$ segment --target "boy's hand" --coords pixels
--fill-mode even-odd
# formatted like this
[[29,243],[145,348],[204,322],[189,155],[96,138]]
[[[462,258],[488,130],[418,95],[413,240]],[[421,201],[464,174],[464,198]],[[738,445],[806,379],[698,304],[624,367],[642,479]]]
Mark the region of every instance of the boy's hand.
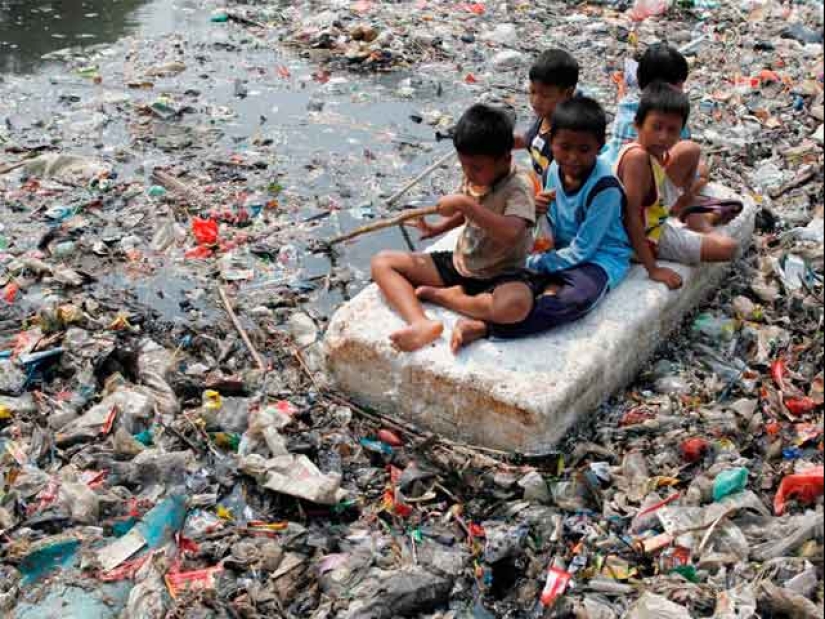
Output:
[[665,267],[653,267],[649,272],[649,277],[654,281],[663,283],[671,290],[679,289],[682,285],[682,278],[677,272]]
[[420,240],[426,240],[432,238],[441,234],[441,230],[436,226],[434,226],[427,222],[426,218],[423,217],[410,223],[411,226],[417,228],[420,233]]
[[536,209],[536,215],[545,215],[548,211],[550,203],[554,201],[556,197],[556,193],[555,189],[550,191],[545,191],[538,194],[535,199]]
[[449,217],[457,213],[462,212],[467,200],[466,196],[459,194],[453,194],[441,198],[438,203],[438,213],[445,217]]

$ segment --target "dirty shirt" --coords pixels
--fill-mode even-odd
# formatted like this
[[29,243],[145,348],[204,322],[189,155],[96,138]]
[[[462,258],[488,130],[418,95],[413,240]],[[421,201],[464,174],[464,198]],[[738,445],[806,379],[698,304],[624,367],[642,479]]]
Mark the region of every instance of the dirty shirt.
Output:
[[556,198],[550,205],[547,213],[553,233],[556,247],[551,251],[529,257],[528,267],[542,273],[557,273],[588,263],[592,263],[602,268],[607,276],[610,288],[615,289],[629,271],[632,251],[624,226],[622,216],[626,198],[620,182],[614,175],[608,162],[600,157],[589,176],[578,190],[568,192],[563,185],[557,163],[551,164],[545,189],[556,191]]
[[[514,168],[507,176],[492,186],[486,194],[477,199],[483,207],[499,215],[519,217],[529,223],[516,243],[505,244],[493,239],[487,231],[468,219],[458,241],[454,255],[454,266],[463,276],[481,279],[486,279],[522,269],[533,242],[531,228],[535,220],[535,206],[531,181],[528,176]],[[471,195],[468,188],[461,190],[466,195]]]
[[534,172],[541,181],[542,187],[546,181],[546,173],[553,159],[550,140],[550,131],[542,132],[541,128],[544,118],[538,117],[525,134],[525,140],[526,146],[529,152]]

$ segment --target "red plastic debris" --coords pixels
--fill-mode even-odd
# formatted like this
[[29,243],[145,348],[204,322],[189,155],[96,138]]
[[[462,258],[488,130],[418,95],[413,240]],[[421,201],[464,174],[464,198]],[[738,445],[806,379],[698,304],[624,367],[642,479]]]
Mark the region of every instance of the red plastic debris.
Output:
[[692,463],[699,461],[703,457],[709,446],[707,440],[700,438],[690,438],[683,441],[680,447],[683,459],[687,462]]
[[815,410],[820,404],[811,398],[809,397],[790,397],[785,400],[785,406],[792,415],[799,416],[809,413]]
[[14,302],[18,294],[19,290],[19,285],[15,282],[9,282],[3,290],[2,298],[8,303],[10,304]]
[[780,390],[785,390],[785,378],[788,372],[787,367],[783,359],[778,359],[772,363],[770,367],[770,373],[773,380]]
[[825,488],[825,467],[819,466],[803,472],[786,476],[781,482],[774,500],[774,511],[777,516],[783,515],[786,509],[788,500],[793,498],[800,502],[807,504],[813,503],[818,496],[822,495]]
[[217,242],[218,236],[218,226],[217,222],[211,219],[202,219],[197,217],[193,219],[192,226],[192,231],[198,243],[202,245],[213,245]]
[[401,447],[403,443],[402,439],[398,435],[392,431],[387,429],[383,429],[378,432],[378,439],[383,442],[393,447]]
[[477,15],[483,15],[486,11],[486,7],[481,3],[464,3],[459,5],[462,10],[473,13]]
[[639,424],[645,421],[650,420],[655,418],[655,413],[643,409],[637,408],[625,413],[620,422],[620,426],[624,427],[627,426]]
[[572,578],[570,573],[551,566],[548,570],[548,574],[546,583],[540,599],[541,603],[544,607],[552,607],[558,599],[564,594]]

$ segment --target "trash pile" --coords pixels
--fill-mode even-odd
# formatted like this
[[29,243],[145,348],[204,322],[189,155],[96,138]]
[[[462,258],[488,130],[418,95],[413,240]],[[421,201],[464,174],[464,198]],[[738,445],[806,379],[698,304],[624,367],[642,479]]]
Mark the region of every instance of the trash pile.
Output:
[[[0,184],[0,537],[2,548],[0,610],[9,618],[94,617],[540,618],[822,617],[823,591],[823,143],[822,2],[755,1],[461,3],[421,2],[202,3],[210,41],[189,47],[180,33],[140,47],[126,65],[106,51],[65,53],[63,62],[97,94],[88,100],[57,80],[53,120],[24,120],[4,106]],[[311,153],[293,154],[283,135],[242,125],[244,105],[269,81],[300,74],[292,88],[319,88],[309,98],[307,127],[321,135],[330,118],[320,111],[335,97],[339,67],[396,69],[394,87],[355,95],[425,103],[414,118],[393,121],[444,130],[469,97],[505,102],[527,120],[523,82],[533,53],[563,41],[583,64],[582,87],[610,105],[626,59],[666,36],[691,58],[692,132],[707,154],[713,178],[755,199],[761,205],[753,247],[736,266],[725,287],[664,346],[650,368],[550,454],[514,454],[457,444],[356,405],[327,384],[320,351],[326,313],[316,301],[363,285],[367,259],[350,246],[328,257],[323,242],[340,210],[380,216],[386,184],[410,177],[410,153],[427,154],[434,146],[396,134],[388,147],[356,143],[357,161],[346,154],[332,173]],[[285,46],[304,55],[310,64],[283,55],[269,76],[247,65],[244,79],[219,73],[221,61],[248,53],[255,59]],[[450,187],[453,173],[441,169],[418,193]],[[322,202],[316,178],[333,175]]]

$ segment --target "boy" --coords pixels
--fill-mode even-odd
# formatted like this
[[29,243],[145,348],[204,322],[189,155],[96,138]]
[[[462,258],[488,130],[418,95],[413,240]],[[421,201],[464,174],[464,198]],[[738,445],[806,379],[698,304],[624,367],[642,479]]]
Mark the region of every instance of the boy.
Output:
[[512,298],[513,283],[524,279],[523,265],[532,243],[531,229],[535,220],[535,208],[531,184],[528,178],[517,171],[512,165],[513,123],[504,112],[484,105],[474,105],[461,117],[454,130],[454,143],[465,177],[461,193],[443,197],[438,204],[439,212],[444,218],[440,223],[426,228],[434,235],[466,223],[454,252],[440,252],[429,254],[384,251],[372,259],[372,275],[389,303],[409,325],[391,335],[392,342],[401,351],[415,351],[440,338],[444,325],[427,317],[415,292],[416,286],[458,287],[470,295],[488,292],[492,301],[491,314],[497,322],[507,324],[521,318],[513,315],[519,308]]
[[540,211],[545,212],[549,200],[547,195],[540,191],[544,186],[547,170],[552,160],[550,141],[551,118],[558,104],[571,98],[576,91],[579,75],[579,66],[576,60],[566,51],[559,49],[550,49],[541,54],[531,68],[529,74],[529,100],[536,117],[532,125],[524,135],[515,135],[515,148],[529,150],[535,176],[535,184],[538,189],[536,201]]
[[680,141],[680,134],[688,119],[690,104],[685,94],[662,82],[653,82],[644,92],[635,119],[638,141],[626,145],[620,152],[615,168],[627,194],[626,225],[636,258],[646,269],[651,279],[665,284],[671,289],[679,288],[683,282],[677,272],[657,265],[657,258],[692,265],[702,262],[719,262],[732,260],[737,250],[737,243],[733,239],[713,233],[710,220],[704,215],[687,216],[687,227],[678,221],[683,210],[695,201],[697,188],[696,175],[701,153],[697,144],[689,141]]
[[[686,59],[678,50],[663,43],[656,43],[647,48],[635,69],[635,80],[628,76],[627,85],[637,84],[639,88],[632,88],[629,94],[623,84],[620,88],[620,97],[611,137],[606,150],[606,155],[612,164],[617,160],[620,151],[626,144],[636,140],[635,115],[638,110],[641,92],[654,82],[661,81],[682,92],[689,73],[689,67]],[[686,125],[681,134],[681,138],[687,140],[691,137]],[[626,73],[630,73],[635,62],[629,61]]]
[[608,163],[597,158],[606,138],[606,117],[600,105],[593,99],[577,96],[558,105],[553,116],[550,135],[553,161],[548,171],[546,190],[552,195],[548,216],[554,235],[555,249],[529,257],[528,266],[536,271],[526,282],[513,284],[513,312],[510,318],[518,321],[501,324],[490,310],[493,304],[488,293],[472,297],[457,289],[418,288],[420,299],[435,302],[470,317],[457,322],[451,344],[454,352],[474,341],[484,337],[515,338],[531,335],[577,320],[593,309],[608,291],[620,283],[629,269],[631,250],[622,221],[624,194]]

